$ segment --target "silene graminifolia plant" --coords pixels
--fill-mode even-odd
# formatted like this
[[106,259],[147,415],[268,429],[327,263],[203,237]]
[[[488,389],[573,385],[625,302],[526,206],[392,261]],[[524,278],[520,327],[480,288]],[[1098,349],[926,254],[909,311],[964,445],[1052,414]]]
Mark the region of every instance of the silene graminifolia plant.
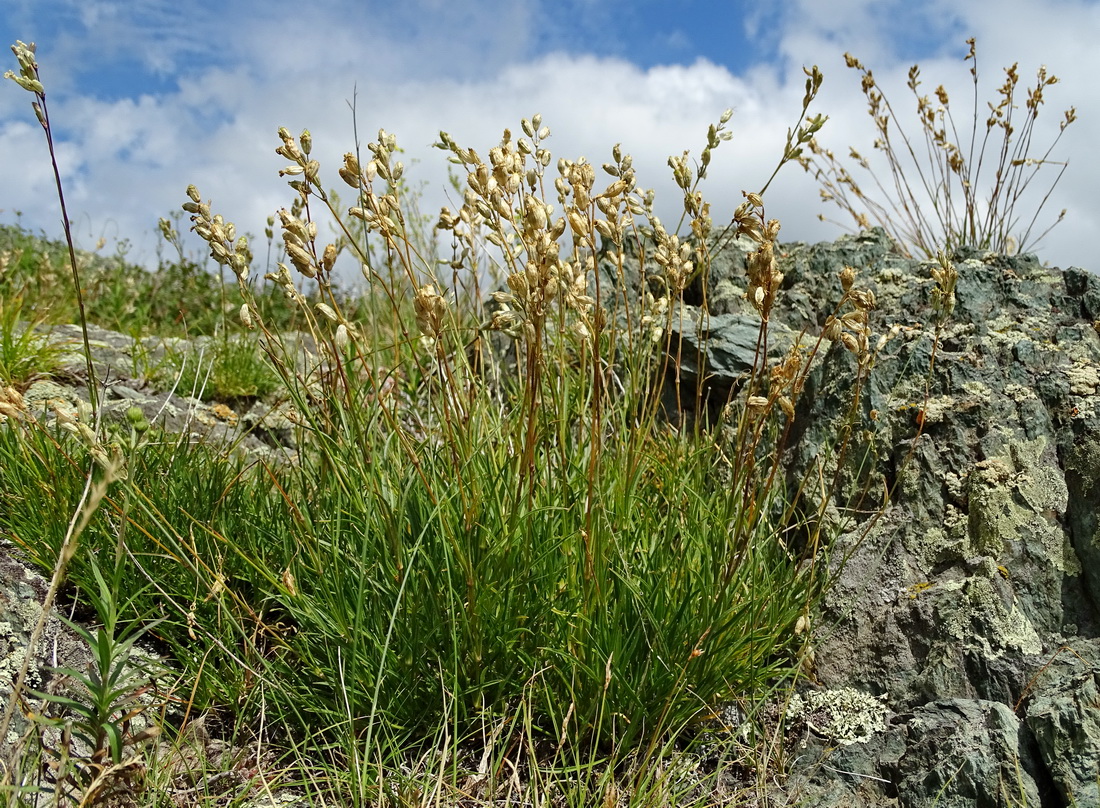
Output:
[[[46,137],[58,192],[83,340],[89,404],[82,403],[76,416],[59,416],[60,425],[77,436],[90,454],[91,466],[85,476],[84,487],[60,545],[51,579],[0,724],[0,738],[6,737],[15,710],[28,693],[61,713],[51,716],[30,711],[31,725],[21,744],[16,744],[5,764],[0,791],[8,793],[52,792],[57,804],[107,805],[121,793],[128,795],[139,789],[145,769],[139,757],[124,758],[125,750],[157,736],[158,728],[152,725],[132,733],[131,722],[149,708],[138,700],[146,691],[145,673],[131,664],[132,646],[149,627],[119,625],[118,584],[124,550],[124,531],[119,532],[114,568],[109,578],[103,575],[94,557],[87,560],[100,587],[84,593],[102,623],[94,632],[67,620],[68,626],[84,641],[93,658],[87,670],[66,669],[54,672],[73,684],[69,689],[55,692],[26,691],[26,679],[54,603],[79,546],[79,539],[114,484],[126,478],[127,453],[136,452],[149,425],[139,409],[129,411],[130,441],[125,447],[100,435],[99,400],[78,265],[53,140],[45,92],[35,57],[35,45],[18,41],[11,47],[19,65],[19,74],[7,70],[4,75],[35,96],[32,106]],[[35,760],[25,743],[36,732],[39,753],[47,755],[48,783],[43,785],[28,767]],[[6,415],[22,416],[21,400],[16,390],[5,390]],[[61,734],[50,741],[49,729]]]
[[[969,128],[958,129],[946,88],[937,86],[934,99],[920,93],[920,69],[916,64],[909,69],[907,85],[916,100],[916,115],[922,137],[911,138],[871,70],[851,54],[845,54],[847,66],[861,72],[861,85],[876,132],[873,148],[885,159],[889,174],[883,178],[870,158],[851,147],[849,157],[870,177],[872,187],[864,186],[832,152],[812,140],[800,162],[820,182],[822,201],[831,201],[849,214],[858,227],[883,226],[905,254],[934,260],[940,250],[950,255],[963,246],[1009,254],[1031,250],[1065,216],[1065,209],[1041,233],[1036,231],[1039,217],[1068,164],[1050,159],[1065,129],[1077,119],[1074,106],[1065,111],[1056,136],[1039,157],[1033,151],[1037,120],[1048,88],[1060,81],[1040,66],[1034,86],[1028,89],[1021,123],[1017,99],[1018,63],[1004,69],[1005,79],[984,118],[978,107],[978,73],[975,38],[969,38],[966,60],[971,62],[973,97]],[[1032,183],[1043,166],[1060,167],[1029,219],[1017,206],[1023,201],[1036,198]]]
[[[270,577],[271,593],[298,628],[272,661],[287,689],[286,716],[343,728],[352,771],[367,790],[375,739],[434,737],[442,720],[454,739],[487,721],[498,735],[517,706],[560,750],[572,744],[647,760],[666,732],[685,726],[720,700],[759,690],[788,663],[792,637],[805,631],[815,569],[781,541],[779,523],[795,511],[782,501],[780,455],[806,377],[825,342],[837,342],[859,359],[854,396],[875,352],[866,315],[875,299],[845,271],[842,298],[820,337],[800,338],[778,359],[769,358],[768,323],[784,278],[777,268],[778,220],[765,218],[762,193],[746,193],[728,228],[716,234],[699,186],[732,114],[728,110],[710,130],[697,168],[685,156],[670,158],[690,236],[669,232],[653,211],[654,193],[639,187],[631,156],[616,144],[606,164],[552,157],[540,114],[523,120],[483,156],[442,132],[438,144],[465,178],[459,210],[441,209],[436,227],[452,239],[451,278],[440,277],[438,256],[418,251],[396,137],[382,129],[366,150],[345,153],[338,175],[357,197],[345,211],[323,186],[310,132],[277,132],[295,202],[277,213],[286,257],[264,275],[301,307],[312,352],[268,327],[253,299],[250,244],[190,185],[185,208],[216,262],[233,270],[243,298],[239,317],[260,339],[283,380],[302,430],[300,519],[287,530],[293,561]],[[747,304],[759,317],[760,335],[754,367],[740,390],[740,404],[723,410],[735,438],[719,448],[708,431],[703,387],[694,392],[695,428],[669,430],[660,392],[682,352],[671,325],[688,317],[684,293],[694,283],[706,291],[712,254],[731,233],[749,240]],[[394,317],[360,321],[348,316],[333,277],[341,253],[360,264],[372,297],[388,301]],[[809,69],[801,118],[789,133],[779,165],[796,160],[826,119],[805,117],[822,79]],[[318,239],[320,209],[331,215],[340,235],[328,244]],[[505,286],[483,296],[479,279],[503,276]]]

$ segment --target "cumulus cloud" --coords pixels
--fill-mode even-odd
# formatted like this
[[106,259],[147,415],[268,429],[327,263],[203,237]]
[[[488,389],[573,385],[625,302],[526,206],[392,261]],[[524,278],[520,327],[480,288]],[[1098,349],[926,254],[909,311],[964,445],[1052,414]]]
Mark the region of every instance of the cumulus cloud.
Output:
[[[1040,248],[1041,257],[1060,266],[1091,261],[1087,241],[1098,226],[1093,190],[1100,180],[1100,170],[1085,162],[1086,147],[1097,140],[1098,100],[1088,89],[1099,59],[1092,44],[1100,30],[1097,3],[1080,0],[905,4],[899,0],[843,0],[843,6],[796,0],[746,9],[729,33],[731,51],[754,54],[743,68],[702,58],[650,64],[627,37],[629,3],[572,0],[554,5],[483,0],[460,4],[431,0],[367,9],[363,3],[336,2],[305,14],[287,0],[230,4],[223,10],[178,14],[158,0],[130,4],[44,0],[65,10],[76,33],[39,44],[73,217],[85,242],[116,234],[134,241],[134,258],[153,260],[155,220],[180,206],[187,183],[195,183],[240,230],[261,234],[265,219],[292,197],[278,176],[276,127],[313,131],[316,153],[332,185],[341,153],[354,148],[351,98],[363,144],[382,127],[399,135],[412,180],[425,180],[427,210],[446,202],[447,156],[431,147],[441,129],[483,153],[523,117],[540,111],[554,132],[549,144],[557,155],[603,162],[616,142],[633,155],[641,184],[658,189],[662,216],[675,221],[679,202],[666,165],[668,155],[702,150],[707,125],[732,106],[734,140],[718,149],[705,192],[717,217],[728,216],[746,190],[756,189],[768,178],[800,109],[805,65],[820,64],[827,77],[817,110],[831,117],[820,139],[842,155],[850,144],[869,152],[872,133],[856,73],[842,66],[845,50],[858,55],[907,110],[905,73],[918,60],[929,91],[944,82],[954,99],[969,98],[965,37],[978,36],[983,81],[982,108],[1001,78],[1000,68],[1018,59],[1025,82],[1043,61],[1064,80],[1051,93],[1036,143],[1045,143],[1065,107],[1076,102],[1080,121],[1068,130],[1059,153],[1073,160],[1050,209],[1070,208],[1065,222]],[[56,235],[58,215],[44,146],[26,95],[9,83],[0,94],[0,143],[6,156],[0,171],[0,220],[19,208],[27,225]],[[839,219],[840,212],[821,206],[812,180],[791,166],[770,189],[767,212],[782,219],[784,238],[810,240],[836,238],[838,228],[816,221],[820,212]],[[95,61],[125,51],[156,76],[144,92],[127,92],[106,80],[112,69]],[[32,23],[42,0],[15,0],[12,20]],[[667,26],[648,42],[674,47],[691,29]],[[101,55],[82,44],[93,29],[111,38]]]

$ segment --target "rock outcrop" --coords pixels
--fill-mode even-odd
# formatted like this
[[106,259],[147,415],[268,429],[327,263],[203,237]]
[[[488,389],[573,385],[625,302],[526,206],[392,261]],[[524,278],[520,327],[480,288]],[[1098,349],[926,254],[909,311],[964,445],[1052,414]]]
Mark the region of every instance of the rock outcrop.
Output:
[[[966,253],[953,258],[958,277],[955,310],[939,335],[934,364],[930,264],[898,257],[883,231],[871,231],[830,244],[787,246],[779,264],[786,277],[773,319],[790,329],[820,329],[841,295],[838,272],[850,265],[879,302],[870,324],[876,336],[902,326],[878,357],[862,396],[865,430],[842,470],[834,504],[849,520],[827,552],[833,581],[817,616],[816,687],[824,692],[851,688],[879,698],[889,712],[882,731],[858,744],[811,733],[788,790],[813,805],[951,806],[1100,804],[1100,494],[1100,278],[1081,269],[1045,268],[1035,257]],[[817,368],[799,404],[789,459],[794,480],[823,461],[832,426],[841,418],[854,359],[838,344]],[[713,266],[708,301],[717,320],[746,314],[741,287],[746,249],[735,244]],[[848,509],[866,483],[894,492],[877,522]],[[722,386],[722,368],[707,367]]]
[[[138,407],[150,423],[168,433],[186,435],[193,440],[234,449],[267,459],[291,458],[295,449],[294,430],[287,406],[251,398],[232,402],[204,401],[199,397],[200,389],[187,389],[185,385],[173,384],[171,376],[149,372],[163,364],[169,351],[201,364],[212,339],[206,336],[191,340],[150,337],[138,339],[89,324],[89,339],[105,419],[124,423],[128,409]],[[33,380],[22,394],[22,406],[30,415],[50,423],[59,416],[75,416],[81,403],[88,401],[87,374],[80,326],[65,325],[50,329],[47,339],[65,349],[58,359],[58,367],[49,377]]]

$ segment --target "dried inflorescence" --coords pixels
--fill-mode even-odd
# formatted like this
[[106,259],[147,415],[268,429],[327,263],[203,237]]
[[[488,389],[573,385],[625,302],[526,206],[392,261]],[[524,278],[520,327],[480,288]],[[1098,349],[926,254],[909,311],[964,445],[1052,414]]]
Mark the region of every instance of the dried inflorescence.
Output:
[[10,70],[4,72],[4,78],[12,80],[25,90],[44,97],[44,86],[39,79],[38,65],[35,59],[36,47],[35,43],[28,44],[18,40],[11,48],[17,59],[20,69],[19,75]]
[[[692,164],[688,152],[668,158],[675,181],[683,193],[683,219],[691,226],[688,238],[667,230],[654,211],[654,191],[639,188],[631,156],[616,143],[610,160],[598,167],[584,158],[555,160],[545,144],[551,133],[539,114],[522,120],[518,138],[508,129],[484,158],[441,131],[438,145],[465,173],[462,203],[457,211],[441,208],[435,230],[452,234],[451,268],[481,275],[479,260],[490,256],[501,269],[505,287],[490,294],[494,305],[483,327],[504,332],[522,343],[529,394],[537,397],[546,351],[554,351],[560,360],[598,355],[608,317],[597,302],[596,253],[605,248],[621,275],[625,270],[626,241],[633,240],[661,271],[647,275],[627,316],[629,328],[613,331],[612,340],[643,338],[637,346],[650,346],[670,333],[669,325],[689,285],[706,270],[714,243],[710,208],[698,190],[711,162],[713,150],[731,137],[726,127],[734,112],[728,109],[708,131],[700,162]],[[444,344],[442,338],[454,329],[453,291],[436,276],[431,256],[418,255],[411,242],[401,200],[403,169],[396,137],[382,129],[368,146],[369,160],[347,151],[338,174],[358,194],[345,214],[360,223],[360,235],[381,237],[391,269],[388,282],[372,267],[370,256],[351,234],[331,195],[320,186],[320,163],[311,156],[313,141],[308,129],[297,138],[281,127],[276,152],[290,163],[279,171],[298,194],[292,206],[276,213],[286,259],[265,275],[307,312],[310,329],[323,322],[330,329],[319,343],[344,347],[360,336],[331,293],[331,276],[340,251],[349,247],[357,251],[367,280],[381,284],[391,300],[409,293],[422,344],[442,367],[458,356],[457,345]],[[764,333],[784,278],[777,265],[778,220],[765,218],[762,195],[768,183],[737,209],[730,227],[757,244],[748,261],[748,299],[760,316]],[[245,287],[251,255],[246,239],[236,239],[232,224],[213,214],[192,185],[185,208],[192,216],[195,231],[209,243],[214,260],[233,269],[246,295],[239,316],[247,327],[264,327]],[[750,397],[750,409],[770,410],[774,403],[790,418],[801,386],[803,357],[795,351],[760,381],[772,389],[767,398]],[[802,116],[788,135],[780,165],[796,159],[826,119],[805,117],[822,81],[816,67],[808,74]],[[858,307],[869,302],[861,293],[845,292],[857,311],[844,315],[830,331],[853,350],[866,353],[866,319]],[[324,201],[347,236],[320,248],[310,200]],[[297,277],[317,282],[324,298],[310,306],[297,287]],[[403,269],[410,283],[410,293],[393,288],[393,261]],[[268,238],[274,238],[275,216],[269,222]]]
[[0,391],[0,423],[9,418],[16,420],[22,419],[26,413],[26,407],[22,396],[13,386],[4,386]]
[[443,296],[438,293],[433,285],[429,284],[417,290],[414,299],[414,307],[417,324],[422,334],[429,339],[436,340],[442,335],[446,316],[446,302]]
[[932,291],[931,303],[940,324],[952,315],[956,304],[956,288],[959,274],[945,253],[941,251],[937,256],[937,265],[932,267],[931,272],[935,285]]
[[[588,293],[594,266],[595,234],[610,241],[623,239],[623,220],[620,214],[625,198],[634,189],[634,176],[629,157],[616,152],[616,164],[604,167],[615,179],[604,191],[595,191],[596,170],[588,161],[559,159],[554,184],[558,207],[545,200],[545,173],[553,158],[543,143],[551,134],[539,115],[520,121],[524,135],[517,139],[506,129],[499,144],[489,150],[487,162],[474,150],[461,147],[444,131],[437,146],[450,152],[453,161],[467,170],[463,205],[457,214],[443,208],[436,227],[453,233],[455,255],[470,258],[478,249],[478,232],[500,252],[507,288],[492,294],[497,307],[488,326],[523,340],[534,349],[553,327],[584,340],[592,333],[595,299]],[[573,250],[563,255],[563,239],[568,231]]]
[[738,227],[738,234],[746,236],[757,244],[757,248],[749,255],[747,264],[748,282],[746,297],[759,314],[764,322],[768,322],[771,311],[784,276],[777,268],[775,245],[781,225],[777,219],[764,220],[763,201],[758,193],[745,193],[746,199],[735,212],[734,221]]
[[189,185],[187,191],[189,201],[183,204],[183,209],[191,214],[192,230],[209,245],[211,257],[220,265],[227,266],[233,271],[242,287],[247,282],[252,256],[246,236],[236,237],[235,225],[231,222],[226,222],[220,214],[212,215],[210,204],[202,202],[198,189],[193,185]]
[[[1031,235],[1049,194],[1042,196],[1033,217],[1026,221],[1015,209],[1038,169],[1045,165],[1061,166],[1050,188],[1056,185],[1067,165],[1046,159],[1067,127],[1076,120],[1075,107],[1065,111],[1057,136],[1040,159],[1029,156],[1034,129],[1046,89],[1060,81],[1040,66],[1034,87],[1028,89],[1024,121],[1014,120],[1015,96],[1019,81],[1018,64],[1005,68],[1005,79],[983,122],[978,116],[976,43],[971,37],[965,61],[970,61],[974,92],[971,132],[960,132],[952,115],[949,94],[941,84],[931,96],[920,93],[920,66],[911,66],[906,85],[913,95],[925,149],[911,142],[872,71],[851,54],[844,54],[847,66],[861,73],[861,85],[875,130],[874,149],[881,152],[892,177],[882,182],[868,158],[852,147],[848,157],[869,175],[884,200],[865,190],[832,152],[813,141],[808,145],[812,155],[799,161],[821,183],[821,199],[833,202],[846,211],[861,230],[877,224],[889,232],[905,255],[919,254],[932,260],[940,250],[952,251],[965,245],[1009,254],[1034,247],[1065,215],[1065,210],[1038,236]],[[983,188],[981,174],[986,153],[997,153],[991,188]],[[921,153],[928,155],[928,166],[916,157]],[[1000,144],[990,142],[999,129]],[[984,125],[984,137],[977,132]],[[1025,220],[1022,230],[1013,232]]]
[[839,342],[860,361],[861,365],[869,363],[872,357],[869,341],[871,334],[869,323],[869,312],[875,308],[875,295],[869,290],[855,288],[856,271],[850,265],[840,272],[843,295],[837,308],[838,312],[846,306],[851,306],[850,310],[829,316],[826,320],[823,335],[830,342]]

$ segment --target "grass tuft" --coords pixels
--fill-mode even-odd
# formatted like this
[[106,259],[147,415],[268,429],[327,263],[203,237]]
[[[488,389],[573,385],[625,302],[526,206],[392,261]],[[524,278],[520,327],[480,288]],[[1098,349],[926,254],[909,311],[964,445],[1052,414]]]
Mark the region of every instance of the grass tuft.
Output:
[[[221,800],[213,781],[230,772],[243,780],[237,798],[295,787],[311,805],[490,804],[502,800],[573,805],[687,805],[739,799],[722,775],[735,770],[746,790],[766,781],[779,730],[763,718],[812,662],[811,616],[836,520],[825,516],[833,495],[828,482],[789,488],[782,460],[808,376],[830,348],[852,355],[852,404],[825,456],[843,467],[863,387],[878,350],[868,323],[875,299],[848,269],[841,276],[843,296],[818,333],[805,330],[774,351],[771,318],[785,280],[777,265],[779,222],[764,212],[765,182],[717,228],[701,189],[714,153],[728,137],[729,110],[708,130],[698,163],[686,153],[669,161],[684,204],[678,226],[666,228],[621,144],[601,163],[552,156],[549,129],[536,113],[480,154],[442,131],[438,144],[464,180],[461,206],[426,221],[391,132],[346,155],[336,171],[350,205],[325,186],[309,133],[277,132],[291,199],[271,220],[268,239],[277,259],[257,278],[250,242],[191,185],[183,209],[230,284],[188,262],[171,219],[159,226],[180,259],[152,274],[117,265],[101,273],[69,248],[74,289],[65,293],[49,244],[6,230],[19,257],[1,280],[50,303],[41,310],[63,321],[84,310],[138,338],[212,334],[213,360],[173,370],[174,380],[222,400],[266,396],[284,406],[297,430],[295,460],[268,464],[157,432],[135,410],[126,425],[104,428],[90,405],[52,428],[26,416],[0,430],[0,533],[94,608],[103,629],[81,635],[100,663],[67,715],[116,766],[132,745],[119,712],[138,686],[126,664],[132,640],[144,631],[182,676],[160,723],[172,749],[143,752],[145,761],[192,759],[196,772],[226,766],[199,785],[174,781],[175,763],[124,781],[143,805],[197,793]],[[727,396],[682,379],[682,332],[695,328],[704,362],[710,265],[731,235],[750,243],[745,308],[759,324],[753,365]],[[823,79],[815,66],[775,171],[800,157],[826,119],[808,114]],[[192,748],[208,719],[254,750],[250,768]],[[50,136],[34,48],[18,42],[19,76]],[[52,794],[59,803],[92,804],[97,798],[85,766]],[[342,255],[361,268],[367,289],[356,297],[339,292],[335,268]],[[714,755],[714,716],[745,715],[737,738]],[[14,757],[6,783],[13,797],[41,759]],[[338,226],[334,241],[319,240],[318,221],[329,216]],[[950,267],[944,258],[940,295],[950,305]]]
[[[1068,164],[1050,159],[1065,129],[1076,120],[1075,107],[1065,111],[1053,141],[1037,156],[1034,143],[1036,125],[1048,89],[1060,80],[1040,66],[1034,86],[1028,89],[1020,121],[1018,62],[1004,69],[1005,79],[988,106],[988,117],[979,111],[976,39],[970,37],[968,55],[973,86],[972,108],[959,130],[947,91],[940,84],[932,97],[920,94],[920,69],[916,64],[909,69],[907,85],[915,100],[920,136],[911,138],[871,70],[851,54],[844,55],[848,67],[858,71],[875,130],[874,150],[880,152],[889,169],[888,177],[879,176],[869,157],[850,147],[849,157],[870,179],[872,187],[863,186],[836,155],[813,140],[808,146],[811,155],[801,159],[802,166],[820,182],[822,200],[835,204],[850,215],[858,228],[884,227],[906,255],[934,260],[940,251],[951,254],[965,247],[1010,254],[1030,251],[1066,216],[1064,209],[1046,229],[1037,230],[1040,215]],[[1030,217],[1018,208],[1037,175],[1044,166],[1056,166],[1058,171]]]

